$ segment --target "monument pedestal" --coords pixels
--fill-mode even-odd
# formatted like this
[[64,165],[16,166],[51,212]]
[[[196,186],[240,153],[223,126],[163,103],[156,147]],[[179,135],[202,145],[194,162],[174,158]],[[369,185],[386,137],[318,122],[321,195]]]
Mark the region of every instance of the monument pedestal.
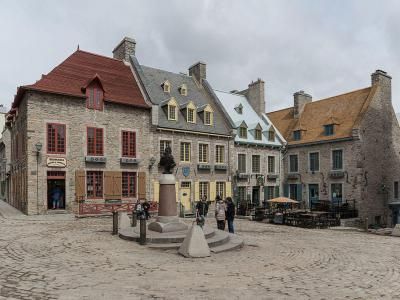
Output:
[[149,224],[148,229],[154,231],[162,233],[167,232],[183,231],[188,229],[187,225],[179,221],[177,214],[176,197],[175,185],[176,181],[174,174],[161,174],[159,181],[160,185],[159,194],[159,205],[158,216],[155,222]]

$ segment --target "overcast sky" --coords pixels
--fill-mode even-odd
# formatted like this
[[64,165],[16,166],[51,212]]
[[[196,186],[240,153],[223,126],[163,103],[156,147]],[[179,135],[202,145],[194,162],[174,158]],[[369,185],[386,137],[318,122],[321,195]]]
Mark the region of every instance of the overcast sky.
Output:
[[400,1],[378,1],[374,0],[340,1],[284,0],[270,1],[231,0],[131,1],[28,1],[0,0],[0,102],[9,107],[18,86],[35,82],[76,50],[78,43],[82,50],[110,56],[114,47],[125,36],[134,37],[137,42],[136,54],[141,64],[176,72],[187,72],[187,67],[200,60],[207,63],[207,77],[214,88],[221,90],[245,89],[252,80],[262,78],[266,84],[266,107],[268,112],[292,105],[293,92],[304,90],[312,95],[315,100],[370,86],[370,73],[377,69],[383,69],[393,77],[393,102],[396,111],[400,111]]

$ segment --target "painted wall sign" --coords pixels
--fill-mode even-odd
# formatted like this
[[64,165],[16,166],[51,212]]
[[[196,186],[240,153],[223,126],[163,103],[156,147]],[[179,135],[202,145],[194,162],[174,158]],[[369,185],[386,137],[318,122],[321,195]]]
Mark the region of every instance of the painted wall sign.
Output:
[[47,166],[50,167],[58,167],[62,168],[67,166],[67,162],[65,158],[53,157],[47,157]]

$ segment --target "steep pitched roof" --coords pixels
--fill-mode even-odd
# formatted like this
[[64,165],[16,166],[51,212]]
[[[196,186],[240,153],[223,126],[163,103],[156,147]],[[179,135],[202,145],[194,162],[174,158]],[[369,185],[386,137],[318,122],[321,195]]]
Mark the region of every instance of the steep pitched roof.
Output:
[[23,93],[27,90],[33,90],[74,96],[79,97],[86,97],[84,91],[86,86],[94,79],[99,80],[104,90],[104,100],[110,102],[139,107],[149,108],[142,95],[138,85],[129,66],[125,65],[123,61],[87,52],[81,50],[77,50],[64,61],[49,73],[33,84],[20,87],[14,100],[13,107],[17,107],[22,97]]
[[[214,109],[215,105],[212,99],[203,86],[198,84],[192,77],[184,74],[179,74],[146,66],[140,65],[135,56],[131,56],[131,61],[152,103],[159,106],[158,115],[158,127],[198,132],[225,135],[231,135],[229,128],[225,125],[223,117],[218,110]],[[176,121],[169,120],[166,111],[162,109],[163,105],[168,102],[171,98],[175,99],[179,107],[182,108],[191,101],[196,106],[198,114],[202,112],[202,108],[204,108],[208,105],[213,108],[213,126],[206,125],[199,117],[195,123],[190,123],[186,121],[186,117],[181,109],[178,112],[179,115]],[[171,89],[169,93],[164,92],[162,85],[166,80],[170,83]],[[187,95],[181,95],[179,88],[185,83],[187,90]]]
[[[232,128],[236,129],[243,124],[245,124],[247,128],[251,133],[247,134],[247,138],[242,138],[237,135],[235,137],[235,142],[251,144],[275,146],[281,146],[283,141],[282,141],[280,136],[278,135],[275,141],[269,141],[266,133],[273,128],[272,124],[268,122],[262,117],[259,116],[250,104],[245,96],[241,95],[241,94],[225,92],[214,90],[214,91],[226,115],[230,120]],[[261,140],[256,140],[254,136],[254,130],[260,127],[263,133]],[[242,106],[242,113],[238,113],[237,106]]]
[[[377,87],[373,86],[344,94],[306,104],[304,110],[298,119],[294,118],[294,109],[293,107],[273,112],[267,114],[273,123],[283,135],[290,145],[309,143],[321,141],[327,141],[352,137],[352,132],[353,128],[357,128],[375,92]],[[334,123],[335,127],[334,135],[324,136],[324,125],[329,125]],[[293,131],[299,129],[303,130],[301,140],[297,141],[293,140]]]

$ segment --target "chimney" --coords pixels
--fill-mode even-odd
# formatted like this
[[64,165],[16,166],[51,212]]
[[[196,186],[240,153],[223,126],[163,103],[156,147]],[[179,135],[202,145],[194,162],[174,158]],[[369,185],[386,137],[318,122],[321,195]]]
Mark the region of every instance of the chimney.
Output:
[[294,93],[294,118],[299,118],[301,115],[303,111],[306,104],[312,102],[312,96],[308,94],[301,90],[301,91]]
[[373,86],[377,85],[381,87],[381,91],[386,95],[382,96],[387,99],[391,102],[391,81],[392,77],[388,75],[386,71],[381,70],[377,70],[372,74],[371,75],[371,85]]
[[198,62],[189,67],[189,76],[190,76],[194,77],[201,85],[203,79],[206,79],[206,63],[202,62]]
[[113,57],[116,59],[123,60],[129,62],[129,59],[130,55],[135,55],[135,50],[136,42],[133,38],[126,37],[114,48],[113,53]]
[[252,107],[256,112],[258,114],[259,114],[261,117],[264,112],[265,114],[265,92],[264,90],[265,82],[259,78],[258,79],[258,80],[249,84],[247,89],[240,92],[238,93],[245,95],[247,99]]

